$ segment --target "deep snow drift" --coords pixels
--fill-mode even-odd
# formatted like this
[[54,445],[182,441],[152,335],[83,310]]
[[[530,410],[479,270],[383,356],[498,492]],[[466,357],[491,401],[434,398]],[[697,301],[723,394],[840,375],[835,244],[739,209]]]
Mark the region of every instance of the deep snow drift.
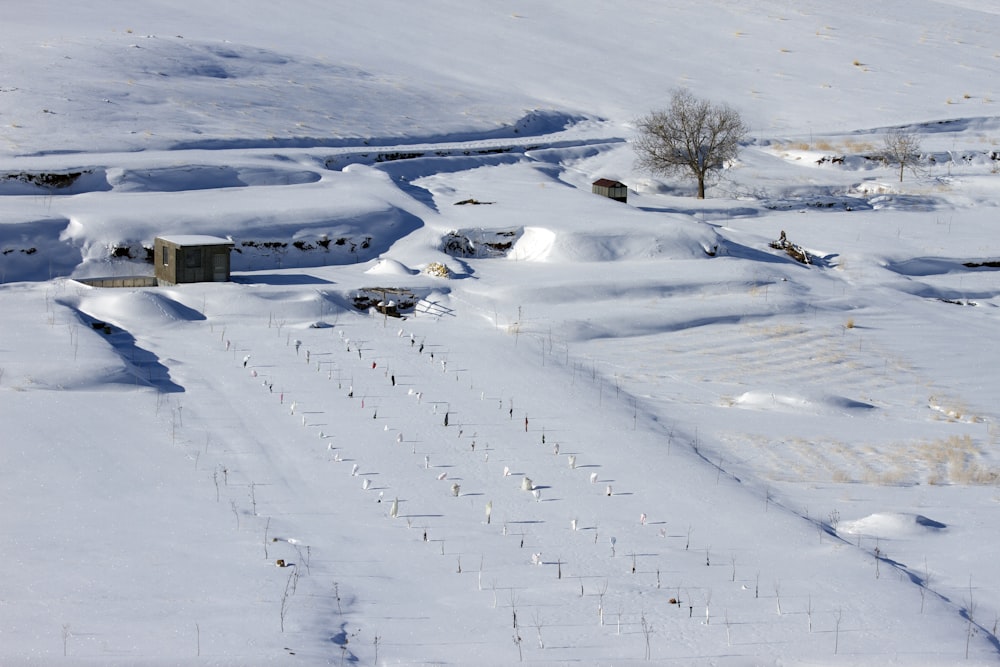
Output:
[[[3,527],[0,662],[7,664],[597,664],[993,664],[999,653],[1000,588],[993,517],[998,500],[996,345],[1000,244],[992,228],[998,192],[993,74],[1000,15],[963,2],[821,3],[579,3],[545,6],[460,2],[276,6],[106,1],[77,6],[26,5],[8,10],[0,27],[7,77],[0,85],[0,397]],[[635,172],[632,123],[679,85],[738,108],[755,130],[741,154],[699,202],[689,181]],[[148,251],[157,234],[211,234],[234,240],[230,283],[125,289],[90,288],[75,278],[152,274]],[[912,128],[922,141],[922,169],[904,174],[876,159],[886,127]],[[629,184],[628,205],[594,196],[589,187],[598,178]],[[782,234],[811,258],[807,266],[773,245]]]

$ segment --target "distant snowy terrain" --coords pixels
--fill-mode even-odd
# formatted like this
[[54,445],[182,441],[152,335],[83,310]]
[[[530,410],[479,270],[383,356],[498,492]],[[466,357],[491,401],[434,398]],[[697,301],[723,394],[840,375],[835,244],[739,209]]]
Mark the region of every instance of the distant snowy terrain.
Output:
[[[995,78],[1000,11],[964,1],[793,3],[418,3],[183,3],[103,0],[95,4],[32,3],[6,9],[0,27],[0,405],[1,529],[0,664],[490,664],[917,665],[994,664],[1000,656],[1000,574],[995,566],[998,481],[1000,239],[993,229],[1000,185],[1000,125]],[[631,145],[635,119],[666,102],[676,86],[739,109],[753,130],[739,157],[697,201],[692,181],[637,172]],[[77,279],[152,274],[152,240],[161,233],[231,238],[233,282],[123,289],[92,288]],[[902,127],[921,139],[921,168],[903,173],[878,159],[887,129]],[[627,205],[590,193],[598,177],[628,184]],[[781,237],[811,258],[803,265],[780,248]]]

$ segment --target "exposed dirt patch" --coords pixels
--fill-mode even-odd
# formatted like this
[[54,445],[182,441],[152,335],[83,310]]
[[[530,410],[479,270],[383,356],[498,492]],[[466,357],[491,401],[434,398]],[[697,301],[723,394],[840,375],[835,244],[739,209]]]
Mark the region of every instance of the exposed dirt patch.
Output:
[[475,230],[459,230],[453,231],[444,236],[442,240],[442,250],[450,255],[458,257],[471,257],[482,258],[505,257],[510,251],[522,231],[515,229],[489,230],[477,229]]
[[86,174],[93,173],[89,170],[81,170],[83,171],[61,172],[25,172],[7,173],[2,176],[3,179],[9,181],[15,181],[50,189],[61,189],[69,187],[76,183],[79,178]]

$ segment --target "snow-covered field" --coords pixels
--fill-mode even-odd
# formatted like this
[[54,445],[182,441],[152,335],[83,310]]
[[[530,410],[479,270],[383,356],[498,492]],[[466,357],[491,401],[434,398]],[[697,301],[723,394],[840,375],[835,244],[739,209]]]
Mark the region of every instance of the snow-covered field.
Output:
[[[196,3],[103,1],[70,5],[47,1],[4,8],[0,29],[0,497],[0,664],[607,665],[950,665],[1000,662],[999,504],[1000,236],[994,230],[998,198],[1000,7],[960,0],[895,2],[548,2]],[[637,173],[630,144],[636,118],[663,104],[677,85],[740,110],[753,132],[738,161],[697,201],[692,181]],[[233,282],[133,289],[93,289],[75,278],[153,274],[145,255],[157,234],[210,234],[233,239]],[[893,126],[917,132],[925,159],[917,174],[871,160]],[[600,177],[630,185],[628,205],[593,196],[589,185]],[[354,307],[360,296],[407,305],[402,319]],[[813,258],[804,266],[770,245],[783,234]]]

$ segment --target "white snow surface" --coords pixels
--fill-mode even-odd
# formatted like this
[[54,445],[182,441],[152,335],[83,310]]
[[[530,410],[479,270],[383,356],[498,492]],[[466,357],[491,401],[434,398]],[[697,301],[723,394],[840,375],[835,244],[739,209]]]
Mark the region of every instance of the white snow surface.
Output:
[[158,235],[158,238],[168,242],[183,246],[198,245],[220,245],[229,243],[228,239],[206,235],[189,234],[175,235],[168,234],[164,235]]
[[[997,566],[1000,273],[997,58],[1000,11],[994,4],[952,0],[806,2],[401,2],[40,2],[5,6],[0,27],[0,476],[0,665],[156,665],[987,665],[1000,661],[1000,571]],[[637,172],[631,145],[636,120],[681,87],[739,110],[753,130],[740,155],[697,200],[692,180]],[[160,236],[232,239],[232,282],[142,288],[94,288],[75,279],[153,274],[148,251]],[[921,168],[903,173],[876,159],[888,128],[910,129],[921,139]],[[627,205],[590,193],[598,177],[628,184]],[[769,245],[782,234],[811,256],[807,266]],[[403,318],[370,307],[391,300]]]

